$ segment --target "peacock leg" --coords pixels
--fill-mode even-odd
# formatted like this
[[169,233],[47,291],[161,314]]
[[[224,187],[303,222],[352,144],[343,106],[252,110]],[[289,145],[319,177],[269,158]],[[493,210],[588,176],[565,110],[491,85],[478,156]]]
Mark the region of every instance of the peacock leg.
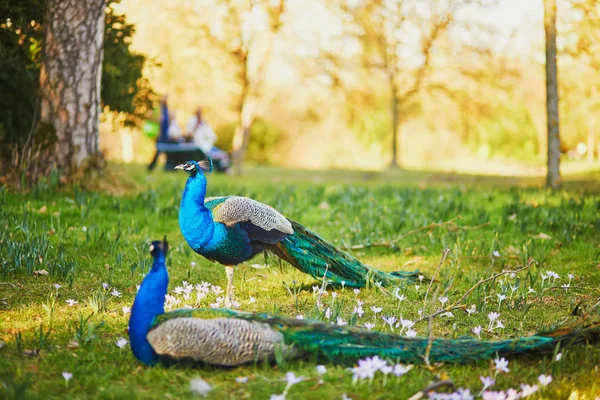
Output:
[[233,308],[234,292],[233,294],[234,289],[233,285],[234,267],[232,266],[227,266],[225,267],[227,278],[227,287],[225,303],[226,308]]

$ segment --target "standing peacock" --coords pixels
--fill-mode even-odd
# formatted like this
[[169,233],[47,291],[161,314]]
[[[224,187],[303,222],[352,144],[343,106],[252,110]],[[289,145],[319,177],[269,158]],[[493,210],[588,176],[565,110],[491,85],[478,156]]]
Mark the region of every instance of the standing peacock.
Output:
[[192,161],[174,167],[185,171],[189,174],[182,197],[179,213],[179,222],[182,233],[188,243],[193,250],[208,259],[225,265],[228,280],[226,300],[226,305],[230,307],[233,300],[233,266],[245,262],[264,250],[269,250],[298,269],[320,280],[326,277],[329,283],[338,286],[342,284],[352,288],[364,287],[370,276],[384,285],[388,285],[406,280],[416,280],[419,275],[418,271],[411,272],[399,271],[389,273],[368,267],[355,258],[337,248],[300,224],[286,218],[272,207],[246,197],[230,196],[205,198],[207,184],[204,173],[212,171],[212,161],[208,159],[200,162]]
[[[130,346],[136,358],[148,365],[156,364],[159,360],[172,361],[190,360],[218,366],[235,366],[260,360],[273,360],[277,354],[289,358],[310,357],[327,360],[333,363],[352,363],[361,358],[375,355],[411,363],[422,363],[428,344],[428,338],[411,338],[385,333],[332,325],[316,321],[236,312],[224,309],[185,309],[164,313],[164,299],[167,291],[168,279],[166,260],[168,245],[166,241],[153,241],[150,249],[154,259],[151,270],[144,279],[134,301],[129,323]],[[595,324],[584,329],[572,330],[557,330],[534,336],[510,340],[484,341],[473,339],[433,339],[428,359],[432,362],[463,363],[491,358],[500,355],[525,353],[536,354],[552,352],[556,345],[593,343],[600,341],[600,324]]]

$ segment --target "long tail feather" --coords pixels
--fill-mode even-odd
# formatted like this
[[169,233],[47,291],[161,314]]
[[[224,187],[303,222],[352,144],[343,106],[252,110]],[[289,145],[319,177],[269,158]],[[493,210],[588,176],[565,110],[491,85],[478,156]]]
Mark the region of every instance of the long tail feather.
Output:
[[373,281],[379,281],[385,286],[393,284],[398,284],[404,281],[417,281],[420,271],[397,271],[389,273],[375,269],[365,265],[355,258],[326,241],[313,232],[296,222],[290,221],[294,230],[293,234],[278,244],[270,246],[269,250],[301,271],[310,275],[319,280],[326,276],[328,281],[333,285],[338,286],[345,282],[345,286],[356,288],[365,287],[370,276]]
[[[333,325],[321,322],[260,314],[245,313],[222,309],[197,309],[193,310],[179,310],[164,314],[157,318],[157,323],[173,318],[188,317],[203,319],[225,318],[249,321],[270,326],[273,332],[281,333],[286,346],[292,346],[296,351],[296,355],[310,355],[326,359],[334,363],[355,363],[360,358],[376,356],[397,360],[402,362],[419,364],[424,362],[429,342],[427,338],[412,338],[375,331],[368,331],[358,328]],[[485,341],[472,338],[452,339],[433,339],[429,353],[429,362],[468,363],[492,358],[497,355],[524,354],[533,355],[551,353],[559,343],[562,347],[583,344],[591,344],[600,342],[600,322],[583,327],[579,326],[555,329],[528,337],[494,341]]]

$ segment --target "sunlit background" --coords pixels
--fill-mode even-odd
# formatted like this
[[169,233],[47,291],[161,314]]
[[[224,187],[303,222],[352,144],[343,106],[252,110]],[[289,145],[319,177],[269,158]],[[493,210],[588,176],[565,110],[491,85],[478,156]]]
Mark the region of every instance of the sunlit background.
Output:
[[[257,1],[249,10],[244,1],[190,0],[125,0],[113,6],[136,27],[131,48],[149,58],[144,71],[157,95],[168,95],[170,106],[182,128],[196,107],[202,106],[206,117],[219,135],[217,145],[230,151],[245,84],[252,128],[247,161],[303,168],[345,168],[377,170],[387,168],[392,160],[392,89],[397,93],[398,162],[402,168],[519,175],[543,174],[546,155],[546,135],[543,4],[541,0],[454,1],[432,0],[395,2],[386,0],[366,1],[285,0],[283,8],[279,1]],[[600,94],[600,46],[599,35],[600,7],[589,1],[558,1],[560,122],[564,170],[597,168],[600,151]],[[105,156],[114,161],[148,163],[154,153],[154,141],[138,129],[121,127],[119,116],[105,114],[101,126],[101,146]],[[235,51],[242,48],[248,56],[244,83],[244,67]]]

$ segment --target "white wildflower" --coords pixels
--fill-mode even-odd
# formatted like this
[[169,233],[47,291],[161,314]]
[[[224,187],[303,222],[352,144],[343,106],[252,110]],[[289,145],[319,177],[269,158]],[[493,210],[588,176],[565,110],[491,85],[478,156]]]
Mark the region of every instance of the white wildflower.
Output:
[[190,389],[192,393],[196,395],[205,396],[213,389],[210,384],[209,384],[201,378],[196,378],[191,380],[190,385]]

